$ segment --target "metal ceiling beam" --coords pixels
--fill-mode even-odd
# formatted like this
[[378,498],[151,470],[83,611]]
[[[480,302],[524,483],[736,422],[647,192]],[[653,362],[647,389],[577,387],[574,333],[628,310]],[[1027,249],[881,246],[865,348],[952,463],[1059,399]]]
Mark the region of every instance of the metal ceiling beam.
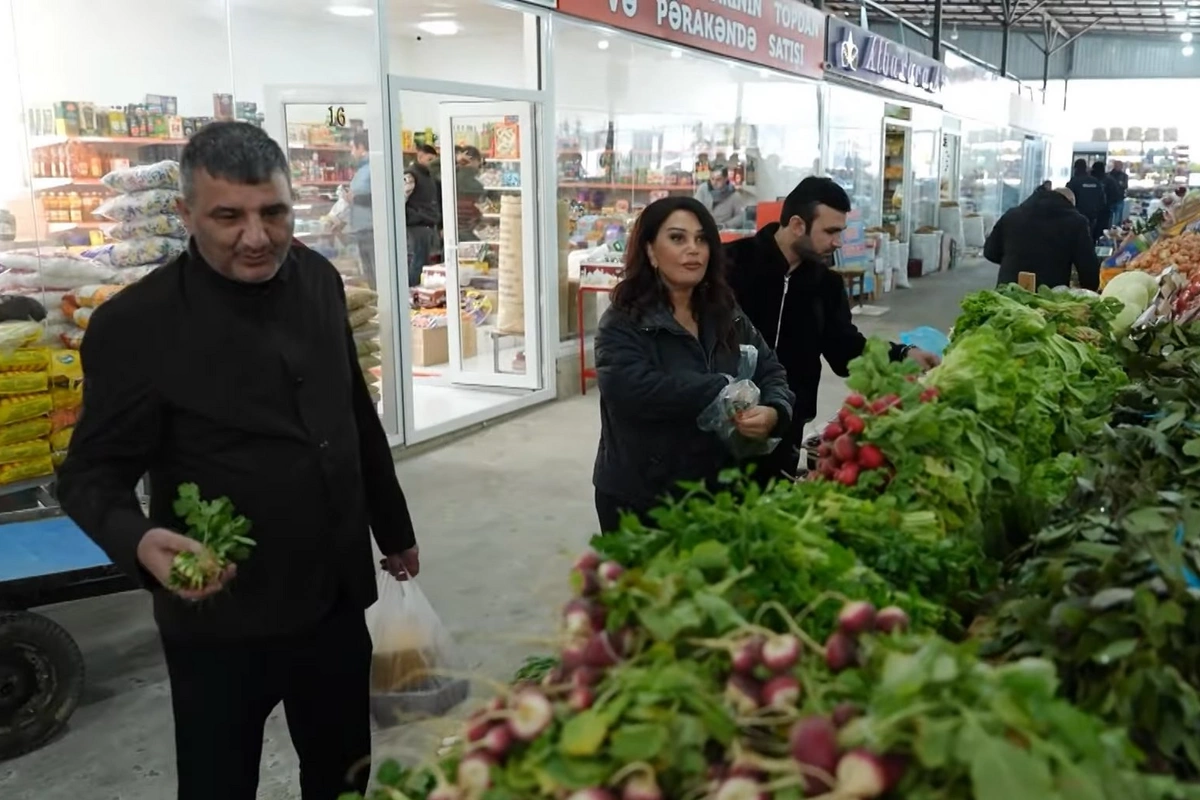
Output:
[[[862,9],[870,8],[895,22],[902,27],[910,30],[924,38],[932,40],[932,34],[876,0],[860,0]],[[944,40],[939,43],[944,49],[953,51],[964,59],[994,72],[999,71],[996,66]]]
[[1106,16],[1100,16],[1084,28],[1069,37],[1066,41],[1050,50],[1049,55],[1052,55],[1067,46],[1072,44],[1078,39],[1090,31],[1105,20]]
[[1016,25],[1035,11],[1043,7],[1049,0],[1036,0],[1033,4],[1013,17],[1011,24]]

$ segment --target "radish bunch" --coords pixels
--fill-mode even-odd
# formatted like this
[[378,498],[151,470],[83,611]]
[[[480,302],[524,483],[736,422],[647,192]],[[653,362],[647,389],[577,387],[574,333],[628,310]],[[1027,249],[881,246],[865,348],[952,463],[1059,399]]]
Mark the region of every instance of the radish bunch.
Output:
[[877,611],[871,603],[863,601],[852,601],[845,604],[838,615],[838,627],[828,638],[825,645],[826,664],[832,672],[837,673],[859,664],[859,636],[874,632],[886,634],[907,631],[910,619],[904,610],[896,606],[890,606]]
[[[854,393],[848,396],[835,421],[829,423],[822,433],[818,454],[817,473],[823,477],[849,487],[857,484],[863,473],[880,470],[890,473],[891,466],[879,447],[871,443],[861,443],[860,438],[866,428],[866,418],[883,415],[904,406],[898,394],[888,394],[871,401],[860,394]],[[920,403],[931,402],[938,397],[938,389],[929,386],[919,394]]]
[[479,797],[492,786],[492,769],[503,765],[518,743],[532,742],[550,727],[554,720],[554,707],[549,697],[537,688],[525,687],[514,692],[506,698],[498,696],[468,719],[464,735],[468,750],[458,764],[454,783],[441,780],[427,800],[469,800]]
[[624,572],[624,568],[612,561],[602,561],[594,551],[587,551],[578,558],[572,573],[572,581],[578,594],[563,607],[563,620],[566,642],[560,651],[560,666],[547,675],[546,682],[551,685],[571,684],[568,705],[575,711],[581,711],[591,707],[594,697],[593,689],[607,669],[633,654],[635,636],[629,628],[614,633],[606,630],[607,610],[599,598],[601,591],[614,588]]
[[730,646],[731,672],[726,683],[725,696],[730,705],[741,714],[750,714],[764,709],[786,710],[795,708],[800,699],[801,687],[793,672],[801,657],[802,649],[800,640],[792,634],[765,635],[753,634],[734,640]]

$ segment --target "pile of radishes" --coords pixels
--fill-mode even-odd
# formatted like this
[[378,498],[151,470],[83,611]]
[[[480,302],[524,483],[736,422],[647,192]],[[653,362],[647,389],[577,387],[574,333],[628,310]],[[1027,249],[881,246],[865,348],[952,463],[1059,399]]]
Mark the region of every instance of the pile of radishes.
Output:
[[792,634],[767,635],[752,633],[735,639],[730,646],[731,672],[726,683],[725,696],[728,703],[740,714],[751,714],[766,709],[780,711],[794,709],[800,699],[801,687],[793,672],[800,659],[802,650],[800,640]]
[[593,689],[607,669],[632,655],[635,644],[633,630],[625,629],[614,633],[606,630],[607,610],[599,598],[601,591],[614,588],[624,572],[624,567],[612,561],[602,561],[596,553],[589,550],[579,557],[572,572],[572,579],[577,595],[563,607],[563,627],[566,640],[560,652],[560,665],[546,676],[547,686],[571,685],[567,701],[572,710],[581,711],[591,707],[594,699]]
[[[817,473],[822,477],[849,487],[857,485],[864,472],[883,471],[890,473],[891,467],[882,451],[873,443],[862,444],[859,440],[866,427],[865,417],[884,415],[893,409],[901,409],[902,401],[898,394],[888,394],[869,402],[862,394],[854,393],[848,396],[835,421],[830,422],[823,431],[818,449]],[[920,402],[931,402],[938,397],[938,389],[929,386],[919,394]]]

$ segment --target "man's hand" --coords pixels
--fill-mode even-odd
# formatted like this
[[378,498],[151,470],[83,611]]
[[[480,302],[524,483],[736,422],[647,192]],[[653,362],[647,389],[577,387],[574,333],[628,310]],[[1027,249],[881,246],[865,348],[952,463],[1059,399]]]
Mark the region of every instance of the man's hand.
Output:
[[757,406],[734,416],[734,423],[739,433],[749,439],[758,440],[764,440],[768,438],[778,423],[778,413],[774,408],[763,406]]
[[170,579],[173,561],[176,555],[183,552],[191,552],[202,558],[213,558],[201,542],[163,528],[153,528],[145,533],[138,544],[136,553],[139,563],[163,586],[182,599],[195,601],[200,600],[220,592],[236,574],[236,565],[230,564],[212,584],[200,590],[186,590],[173,587]]
[[419,547],[414,547],[399,553],[385,556],[380,563],[382,569],[401,581],[406,580],[410,577],[415,577],[420,573]]
[[914,347],[908,351],[907,358],[918,364],[922,369],[922,371],[928,371],[941,364],[941,358],[937,355],[919,348]]

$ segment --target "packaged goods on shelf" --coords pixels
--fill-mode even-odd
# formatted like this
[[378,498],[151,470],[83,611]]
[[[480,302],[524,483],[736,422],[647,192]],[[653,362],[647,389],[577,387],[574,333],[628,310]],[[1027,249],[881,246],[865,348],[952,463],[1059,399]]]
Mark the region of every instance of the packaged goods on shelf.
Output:
[[98,307],[121,291],[125,286],[113,284],[105,284],[101,285],[91,285],[82,287],[64,296],[64,300],[69,296],[78,307],[91,308]]
[[20,422],[0,426],[0,445],[12,445],[49,437],[52,431],[50,419],[44,416]]
[[117,195],[99,206],[94,212],[97,216],[116,222],[124,222],[141,218],[174,213],[177,207],[177,202],[181,195],[176,189],[155,188],[130,194]]
[[181,239],[157,236],[121,241],[86,250],[81,255],[104,264],[118,268],[153,266],[160,266],[174,259],[186,249],[186,242]]
[[41,324],[35,322],[21,321],[0,322],[0,352],[10,351],[36,343],[41,338],[43,330]]
[[48,392],[31,395],[0,397],[0,425],[8,425],[48,415],[54,410],[51,396]]
[[0,294],[10,294],[24,290],[67,290],[90,284],[111,282],[117,276],[117,270],[108,265],[74,255],[65,250],[46,249],[42,250],[14,250],[0,253],[0,266],[4,271],[0,276]]
[[121,194],[129,194],[156,189],[165,189],[176,190],[179,185],[180,173],[178,161],[165,160],[156,163],[113,170],[100,179],[104,185]]
[[72,349],[78,349],[82,344],[85,331],[83,329],[76,327],[72,324],[60,334],[60,340],[63,346]]
[[51,476],[54,472],[55,466],[49,454],[45,456],[9,464],[0,464],[0,485],[7,485],[37,478]]
[[108,230],[108,236],[117,241],[133,240],[148,237],[165,237],[184,240],[188,239],[188,233],[181,217],[175,214],[162,214],[153,216],[132,219],[115,225]]

